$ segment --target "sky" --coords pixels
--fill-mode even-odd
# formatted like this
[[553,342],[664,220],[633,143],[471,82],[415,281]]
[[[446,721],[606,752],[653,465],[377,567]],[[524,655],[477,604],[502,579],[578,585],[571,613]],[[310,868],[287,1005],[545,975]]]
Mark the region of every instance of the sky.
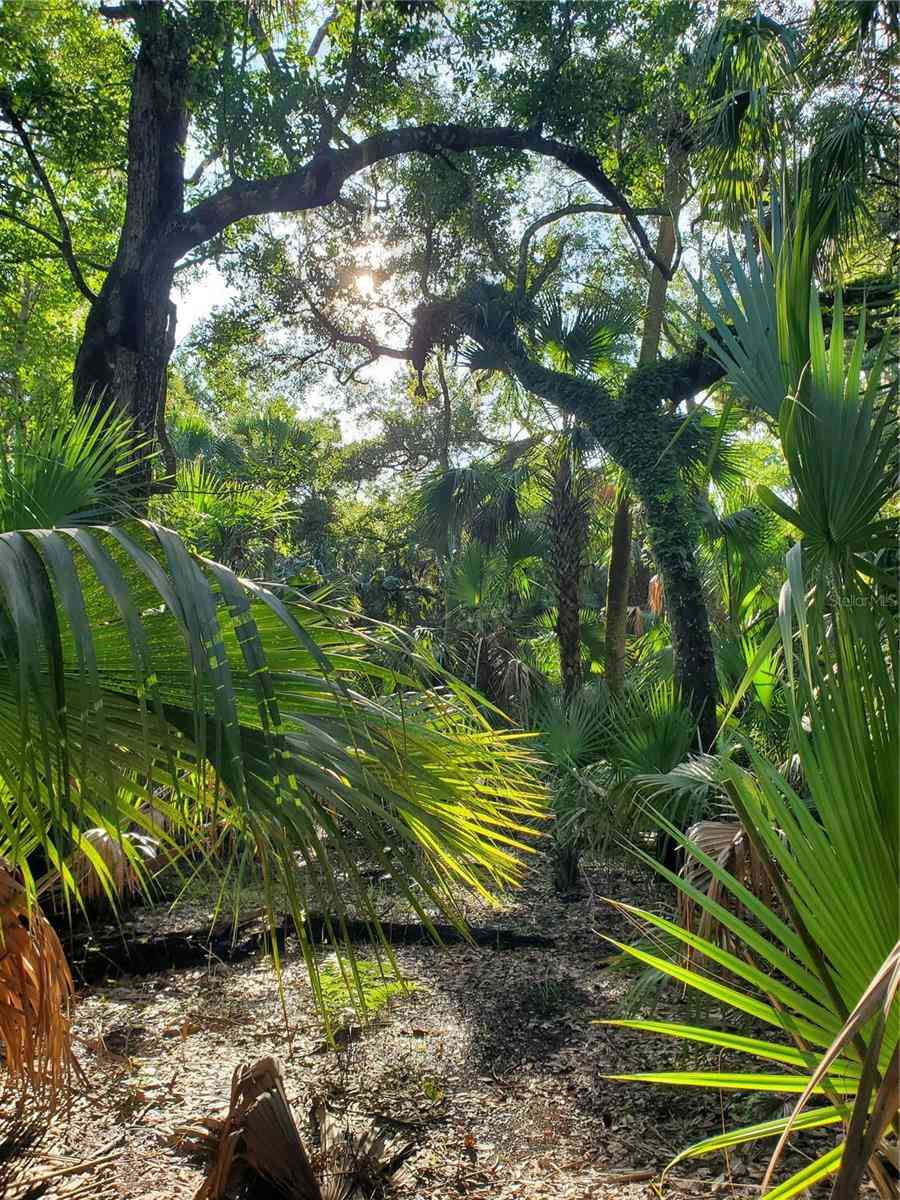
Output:
[[[184,341],[194,327],[207,318],[214,309],[226,306],[236,294],[214,264],[208,264],[200,278],[194,278],[180,286],[176,283],[177,308],[176,345]],[[300,417],[310,417],[328,410],[337,418],[343,441],[347,442],[374,435],[375,427],[361,417],[359,412],[349,411],[335,404],[335,392],[312,384],[296,398],[295,407]],[[384,384],[401,375],[405,368],[404,364],[393,359],[382,358],[358,375],[361,381]]]
[[222,275],[214,265],[207,265],[202,278],[193,280],[185,286],[181,287],[176,286],[177,298],[176,302],[178,312],[176,330],[176,344],[180,344],[190,332],[194,325],[206,318],[214,308],[226,305],[233,294]]

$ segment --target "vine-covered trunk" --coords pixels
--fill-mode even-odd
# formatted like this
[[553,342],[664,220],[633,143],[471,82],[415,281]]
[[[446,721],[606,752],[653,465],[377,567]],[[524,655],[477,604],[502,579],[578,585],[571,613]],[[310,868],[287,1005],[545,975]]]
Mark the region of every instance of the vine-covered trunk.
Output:
[[624,484],[619,490],[613,524],[607,591],[605,640],[606,656],[606,680],[611,691],[620,692],[624,685],[625,673],[632,530],[631,496]]
[[[660,221],[655,251],[657,263],[651,273],[638,362],[640,367],[652,364],[658,358],[669,278],[659,267],[672,268],[677,244],[677,222],[686,187],[686,151],[676,136],[669,145],[664,186],[664,195],[667,212]],[[612,691],[620,691],[624,685],[627,633],[628,598],[630,584],[632,523],[631,498],[624,484],[619,493],[614,520],[608,577],[605,639],[607,680]]]
[[701,744],[705,751],[711,749],[715,742],[717,685],[714,654],[702,579],[696,558],[697,539],[690,495],[684,485],[660,486],[660,481],[654,481],[654,486],[641,488],[641,498],[648,523],[652,548],[662,576],[675,658],[677,682],[682,695],[696,718]]
[[[677,678],[682,695],[696,717],[700,742],[706,751],[715,743],[717,682],[706,600],[696,559],[697,537],[688,486],[676,478],[667,483],[657,478],[654,488],[646,489],[642,497],[649,524],[653,551],[662,577],[675,657]],[[665,203],[670,215],[661,218],[656,249],[657,260],[669,268],[674,261],[677,245],[677,221],[686,190],[687,152],[675,129],[668,150],[665,181]],[[657,361],[663,325],[668,279],[654,266],[649,287],[639,364],[644,367]]]
[[153,238],[168,219],[182,212],[184,196],[184,149],[187,132],[188,44],[183,28],[158,5],[147,5],[141,9],[141,44],[133,75],[128,142],[128,180],[125,217],[115,261],[88,316],[74,371],[74,398],[76,406],[94,402],[116,409],[130,418],[142,447],[136,454],[134,485],[144,488],[150,483],[149,453],[158,444],[166,445],[163,428],[167,366],[174,346],[175,310],[170,298],[175,259],[153,251]]

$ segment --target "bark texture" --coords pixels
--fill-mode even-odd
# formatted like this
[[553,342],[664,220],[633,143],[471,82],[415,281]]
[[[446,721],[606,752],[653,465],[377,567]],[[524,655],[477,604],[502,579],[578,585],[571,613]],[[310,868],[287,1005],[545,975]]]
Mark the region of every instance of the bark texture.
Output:
[[[658,358],[669,278],[677,248],[677,223],[685,193],[687,156],[684,147],[676,136],[669,147],[664,185],[664,212],[660,220],[655,252],[656,261],[651,272],[638,364],[644,366],[654,363]],[[631,499],[627,486],[623,485],[618,499],[614,520],[608,579],[605,640],[607,680],[612,691],[620,691],[624,685],[627,637],[628,600],[632,557],[632,524]]]
[[128,179],[125,217],[115,261],[89,313],[75,368],[74,395],[76,406],[97,402],[118,408],[133,420],[136,435],[143,445],[137,456],[135,483],[142,487],[149,479],[148,453],[157,444],[163,427],[167,365],[174,347],[175,309],[170,297],[176,258],[158,252],[159,230],[182,213],[184,198],[184,148],[187,135],[190,43],[184,24],[165,12],[161,4],[142,7],[139,18],[141,41],[133,75],[128,137]]
[[623,485],[619,492],[613,521],[611,549],[608,576],[605,625],[606,679],[611,692],[621,692],[625,677],[627,620],[628,614],[632,532],[632,499],[627,487]]
[[580,612],[581,584],[587,535],[587,510],[583,491],[579,486],[573,452],[565,441],[556,451],[551,465],[550,496],[548,522],[551,539],[551,552],[557,600],[556,630],[559,647],[561,677],[564,697],[568,701],[580,688],[582,680]]

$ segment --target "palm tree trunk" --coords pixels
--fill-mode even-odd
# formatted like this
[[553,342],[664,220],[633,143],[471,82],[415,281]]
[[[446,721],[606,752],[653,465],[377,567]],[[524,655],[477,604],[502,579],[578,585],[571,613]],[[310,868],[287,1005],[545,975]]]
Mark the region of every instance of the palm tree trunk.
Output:
[[567,702],[580,688],[582,681],[580,612],[581,580],[587,529],[586,509],[579,490],[570,446],[564,441],[558,452],[552,475],[548,525],[551,536],[551,556],[555,579],[557,606],[556,630],[559,648],[560,668],[564,698]]

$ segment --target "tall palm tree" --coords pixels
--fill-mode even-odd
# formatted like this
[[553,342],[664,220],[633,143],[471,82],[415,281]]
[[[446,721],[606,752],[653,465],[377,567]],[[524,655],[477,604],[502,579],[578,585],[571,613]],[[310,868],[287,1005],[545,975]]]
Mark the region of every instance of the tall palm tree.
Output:
[[[526,582],[515,570],[527,563],[536,566],[544,549],[551,568],[560,671],[564,695],[568,698],[579,689],[582,673],[581,595],[589,526],[592,476],[585,461],[591,443],[584,431],[567,423],[550,436],[537,435],[512,446],[500,462],[475,464],[435,475],[421,489],[419,500],[422,526],[434,545],[448,552],[452,543],[457,549],[457,560],[447,575],[460,599],[460,584],[465,584],[470,608],[478,585],[479,604],[487,597],[482,581],[485,566],[490,565],[492,578],[514,584]],[[525,497],[536,482],[544,506],[540,514],[526,514]],[[537,530],[537,521],[545,528],[545,537]]]
[[567,701],[579,690],[582,680],[581,592],[589,517],[589,491],[580,450],[575,437],[564,435],[549,449],[545,481],[548,498],[547,511],[547,525],[550,536],[550,554],[556,593],[556,632],[559,645],[560,672],[564,697]]
[[[591,373],[609,368],[620,356],[624,343],[635,327],[634,314],[628,306],[599,300],[567,308],[559,296],[543,301],[534,324],[533,339],[536,348],[559,369],[571,373]],[[613,521],[606,608],[606,674],[611,689],[619,692],[624,682],[626,631],[632,540],[631,499],[625,484],[619,490]],[[586,499],[576,496],[571,485],[560,478],[560,486],[569,489],[563,503],[567,514],[560,526],[560,539],[564,538],[571,564],[570,578],[574,577],[575,565],[580,569],[584,535],[580,513]],[[655,271],[651,288],[653,303],[646,322],[657,320],[660,329],[665,291],[665,277]],[[578,687],[570,655],[571,631],[567,631],[566,669],[562,679],[572,681],[566,694]],[[641,362],[653,360],[658,342],[658,328],[656,340],[643,338]],[[665,232],[672,229],[672,220],[662,219],[660,236],[662,245]],[[660,294],[656,274],[664,283]],[[567,613],[572,608],[567,599]]]
[[169,849],[177,856],[179,838],[198,849],[210,791],[216,795],[216,825],[232,832],[243,853],[221,864],[223,888],[256,867],[270,895],[279,882],[291,907],[308,966],[315,977],[315,958],[305,936],[303,913],[313,899],[335,913],[335,939],[347,904],[355,903],[378,926],[347,841],[348,830],[401,881],[409,902],[427,923],[426,902],[456,913],[452,890],[460,885],[486,892],[518,878],[526,822],[541,806],[527,754],[510,735],[487,726],[469,693],[424,656],[410,651],[388,672],[369,652],[378,645],[340,611],[298,599],[283,598],[188,550],[173,530],[122,513],[115,482],[126,475],[133,442],[122,423],[85,411],[64,431],[40,432],[0,460],[0,858],[20,881],[25,903],[35,903],[40,887],[34,872],[39,860],[58,873],[64,891],[78,899],[78,881],[69,864],[80,852],[109,883],[109,869],[86,833],[97,828],[119,843],[139,874],[145,869],[126,831],[160,832],[145,810],[148,802],[167,819]]

